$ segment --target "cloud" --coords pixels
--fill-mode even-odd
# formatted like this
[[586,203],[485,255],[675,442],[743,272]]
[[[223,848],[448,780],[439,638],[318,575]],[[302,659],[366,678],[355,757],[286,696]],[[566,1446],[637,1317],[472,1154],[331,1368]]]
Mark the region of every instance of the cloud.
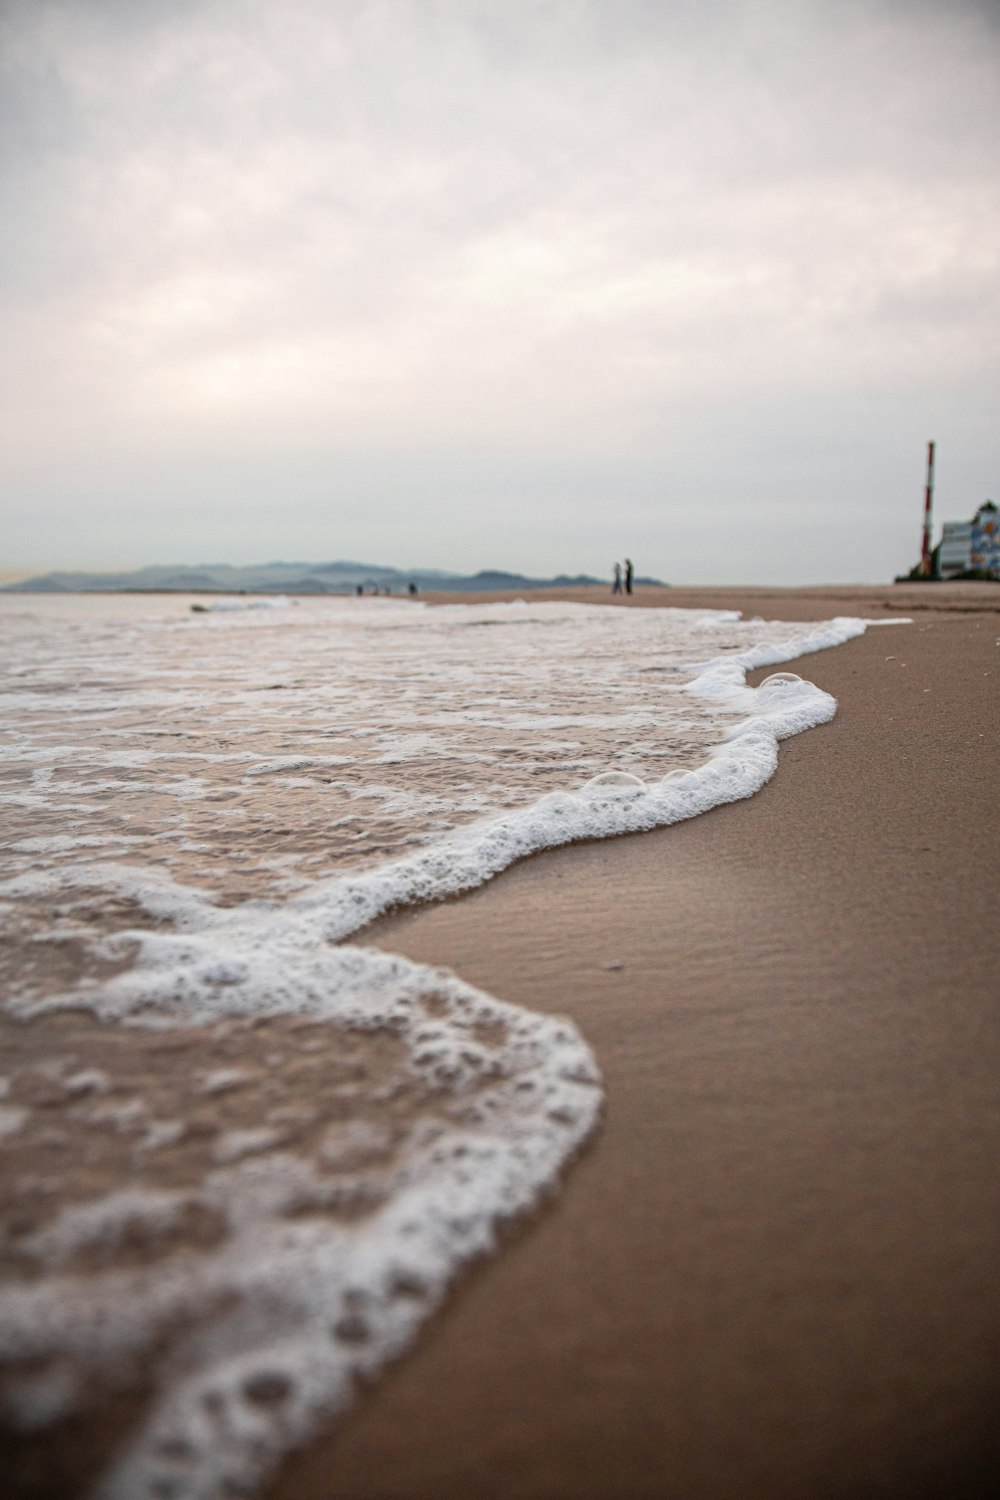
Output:
[[[93,501],[74,476],[84,470],[105,493],[146,491],[152,472],[171,475],[175,503],[210,488],[220,538],[269,472],[303,487],[303,544],[321,535],[320,495],[360,486],[394,518],[396,550],[421,542],[424,559],[447,564],[459,496],[432,507],[436,534],[413,525],[391,502],[400,473],[424,490],[456,474],[535,524],[541,550],[561,531],[586,473],[598,547],[614,493],[633,496],[638,527],[646,486],[691,472],[707,494],[732,481],[713,434],[724,415],[772,474],[749,497],[766,535],[791,450],[842,419],[874,473],[880,472],[879,434],[856,425],[864,403],[915,414],[977,411],[973,473],[997,461],[986,432],[986,393],[996,374],[1000,207],[992,123],[999,103],[998,37],[986,6],[740,3],[417,3],[111,3],[37,3],[4,8],[5,165],[0,211],[9,227],[0,293],[8,328],[3,399],[13,436],[2,489],[64,517],[67,546]],[[276,539],[287,514],[265,486],[261,530],[271,494]],[[503,538],[485,529],[481,562]],[[372,546],[392,539],[373,524]]]

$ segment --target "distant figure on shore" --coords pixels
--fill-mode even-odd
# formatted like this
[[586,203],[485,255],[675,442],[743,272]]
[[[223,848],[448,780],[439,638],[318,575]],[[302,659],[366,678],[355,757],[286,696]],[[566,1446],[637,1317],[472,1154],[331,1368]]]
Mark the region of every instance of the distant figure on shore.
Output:
[[415,582],[411,581],[408,586],[408,592],[411,597],[415,597],[418,592],[418,588]]
[[634,574],[633,565],[631,559],[625,558],[625,570],[624,577],[626,594],[631,595],[633,591],[633,578]]
[[612,594],[617,595],[622,594],[622,568],[620,563],[616,561],[614,564],[613,574],[614,582],[613,580]]
[[359,583],[356,587],[355,591],[357,596],[362,596],[364,591],[363,589],[363,585]]

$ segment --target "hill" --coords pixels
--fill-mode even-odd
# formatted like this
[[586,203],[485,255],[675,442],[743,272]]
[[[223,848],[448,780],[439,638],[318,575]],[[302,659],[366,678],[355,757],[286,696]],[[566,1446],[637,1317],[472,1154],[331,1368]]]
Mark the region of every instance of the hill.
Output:
[[[54,572],[8,584],[3,592],[176,592],[327,594],[354,593],[358,588],[405,593],[412,582],[421,591],[482,592],[601,584],[608,581],[588,575],[535,578],[511,572],[484,569],[470,576],[438,569],[399,570],[395,568],[345,560],[325,563],[277,562],[240,567],[223,564],[152,566],[124,573]],[[643,578],[636,581],[648,585],[659,585],[659,579]]]

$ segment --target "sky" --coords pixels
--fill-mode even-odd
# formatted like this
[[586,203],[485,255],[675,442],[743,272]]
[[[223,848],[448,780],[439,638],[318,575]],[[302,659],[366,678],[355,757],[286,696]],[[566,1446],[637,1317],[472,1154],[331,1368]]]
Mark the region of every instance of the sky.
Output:
[[1000,483],[1000,0],[403,0],[0,0],[0,569],[9,574],[167,563],[361,560],[398,566],[604,574],[627,552],[642,572],[676,583],[884,581],[918,560],[927,440],[937,441],[936,520],[967,519]]

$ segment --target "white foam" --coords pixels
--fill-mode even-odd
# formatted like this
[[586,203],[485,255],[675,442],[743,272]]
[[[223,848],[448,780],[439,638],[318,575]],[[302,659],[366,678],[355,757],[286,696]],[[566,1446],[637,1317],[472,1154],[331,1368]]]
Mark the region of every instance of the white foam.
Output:
[[[128,1234],[169,1230],[193,1207],[219,1215],[227,1232],[218,1250],[153,1268],[90,1274],[86,1300],[67,1275],[0,1294],[0,1349],[7,1358],[42,1360],[56,1351],[87,1366],[136,1353],[164,1326],[199,1323],[224,1295],[241,1299],[231,1319],[213,1317],[211,1339],[179,1363],[189,1374],[167,1383],[148,1423],[98,1493],[108,1497],[152,1497],[169,1476],[178,1495],[208,1497],[256,1478],[321,1415],[343,1406],[358,1374],[371,1375],[409,1340],[463,1261],[492,1247],[495,1222],[534,1203],[564,1159],[593,1126],[600,1099],[594,1060],[570,1023],[507,1007],[448,976],[366,950],[308,945],[301,927],[294,943],[284,913],[258,914],[258,922],[205,909],[206,937],[140,933],[145,949],[136,972],[116,978],[93,1003],[100,1013],[153,1024],[176,1021],[178,1000],[185,1016],[310,1013],[371,1030],[388,1028],[406,1044],[410,1070],[442,1098],[442,1109],[414,1134],[381,1194],[381,1205],[359,1225],[287,1217],[304,1194],[322,1203],[326,1182],[304,1159],[266,1154],[278,1132],[255,1130],[225,1134],[216,1155],[221,1165],[192,1195],[123,1193],[61,1213],[45,1230],[21,1240],[20,1250],[51,1266],[64,1266],[82,1249],[113,1246]],[[348,1170],[380,1147],[379,1133],[361,1124],[320,1145],[321,1164]],[[283,1395],[275,1405],[261,1404],[258,1393],[279,1376]]]
[[226,1163],[271,1150],[283,1141],[282,1131],[267,1127],[258,1127],[250,1129],[229,1131],[219,1137],[213,1149],[214,1159],[218,1162]]
[[185,1122],[178,1120],[149,1120],[137,1148],[144,1152],[156,1151],[175,1144],[185,1136],[187,1129]]
[[60,1266],[82,1250],[116,1245],[137,1225],[149,1232],[159,1232],[176,1224],[188,1200],[183,1193],[152,1192],[129,1189],[107,1195],[103,1198],[61,1210],[52,1222],[43,1229],[20,1237],[17,1248],[21,1254],[51,1266]]
[[77,1095],[96,1094],[106,1094],[110,1086],[110,1081],[107,1074],[103,1070],[95,1069],[85,1069],[63,1079],[63,1084],[68,1093]]
[[[224,907],[215,894],[147,865],[79,859],[92,835],[35,834],[23,851],[52,864],[13,870],[0,893],[30,903],[77,891],[126,899],[159,924],[102,934],[94,949],[102,959],[133,961],[118,974],[61,995],[15,992],[9,1008],[23,1016],[84,1004],[104,1021],[150,1028],[188,1027],[238,1018],[307,1017],[344,1032],[392,1036],[402,1049],[407,1077],[434,1101],[395,1143],[384,1124],[361,1117],[325,1128],[312,1153],[290,1150],[283,1111],[219,1132],[212,1149],[215,1164],[195,1187],[180,1193],[121,1192],[61,1212],[17,1247],[59,1273],[0,1291],[0,1355],[8,1359],[66,1362],[83,1373],[150,1348],[168,1327],[190,1328],[163,1366],[151,1415],[98,1491],[103,1500],[141,1500],[170,1492],[180,1500],[207,1500],[254,1484],[323,1417],[345,1406],[358,1376],[370,1377],[407,1344],[463,1263],[493,1247],[497,1223],[537,1201],[596,1123],[601,1097],[595,1060],[571,1022],[510,1007],[444,973],[344,941],[391,907],[453,895],[481,884],[523,856],[561,844],[664,826],[754,793],[775,772],[779,740],[832,717],[834,700],[794,674],[781,671],[751,689],[745,674],[852,638],[865,624],[845,619],[802,628],[740,625],[733,611],[677,619],[693,652],[709,640],[719,653],[682,671],[666,639],[673,611],[610,611],[570,605],[460,606],[425,612],[406,602],[363,600],[322,616],[375,635],[399,670],[393,698],[377,723],[332,728],[373,746],[371,764],[497,765],[496,780],[446,791],[366,781],[344,792],[414,820],[414,851],[363,870],[313,881],[283,900],[277,894]],[[579,779],[499,812],[506,752],[454,744],[458,726],[556,732],[552,754],[578,753],[581,733],[596,735],[578,755]],[[101,1074],[83,1069],[63,1079],[75,1108],[149,1152],[183,1139],[183,1121],[154,1119],[141,1098],[102,1100]],[[71,1264],[82,1251],[110,1250],[134,1232],[161,1239],[196,1211],[220,1227],[218,1239],[195,1254],[88,1273],[84,1298]],[[294,744],[203,751],[258,796],[307,791],[293,771],[351,761]],[[673,693],[673,734],[683,737],[707,715],[716,736],[699,763],[662,772],[658,707]],[[31,1427],[73,1408],[77,1386],[30,1378],[13,1388],[9,1405]],[[204,700],[183,681],[163,697],[147,689],[115,699],[132,717],[148,711],[204,713]],[[531,703],[506,688],[483,698],[493,638],[537,687]],[[632,703],[600,704],[629,650],[656,672]],[[205,1101],[237,1099],[252,1075],[230,1067],[204,1070],[200,1086]],[[354,677],[347,683],[306,682],[295,712],[326,713],[340,690],[350,715]],[[157,783],[77,777],[32,784],[40,798]],[[543,624],[559,661],[566,652],[567,703],[548,704],[559,678],[539,676]],[[236,619],[182,622],[229,647],[252,623]],[[625,760],[595,769],[595,748],[613,725],[623,735]],[[306,608],[276,626],[271,652],[315,627]],[[324,1211],[336,1191],[365,1210],[340,1222]],[[259,716],[261,692],[230,698],[237,716]],[[334,802],[326,829],[349,839],[356,815],[340,815]],[[295,666],[270,659],[263,679],[289,680]],[[405,702],[417,726],[390,739]],[[88,692],[67,689],[65,711],[77,714]],[[408,676],[425,658],[443,663],[435,674]],[[436,830],[459,815],[468,819],[443,836]],[[255,645],[272,622],[254,619]],[[38,691],[30,713],[49,712]]]
[[6,1105],[0,1105],[0,1138],[13,1134],[20,1130],[27,1119],[29,1113],[27,1109]]
[[[749,717],[729,730],[725,751],[712,754],[702,766],[665,777],[652,786],[628,772],[604,772],[573,792],[551,793],[525,808],[471,824],[417,853],[373,871],[319,885],[292,899],[290,906],[318,918],[327,940],[341,940],[395,906],[435,900],[474,888],[526,855],[582,839],[592,839],[666,826],[723,804],[752,796],[774,774],[779,740],[830,720],[837,709],[834,698],[793,674],[774,674],[756,688],[746,686],[746,670],[782,659],[771,644],[749,649],[736,658],[714,659],[697,667],[687,690]],[[842,619],[785,647],[787,660],[863,634],[864,622]]]
[[204,1079],[201,1085],[201,1092],[211,1095],[227,1092],[233,1089],[238,1088],[251,1080],[252,1076],[246,1069],[238,1068],[225,1068],[212,1071]]

